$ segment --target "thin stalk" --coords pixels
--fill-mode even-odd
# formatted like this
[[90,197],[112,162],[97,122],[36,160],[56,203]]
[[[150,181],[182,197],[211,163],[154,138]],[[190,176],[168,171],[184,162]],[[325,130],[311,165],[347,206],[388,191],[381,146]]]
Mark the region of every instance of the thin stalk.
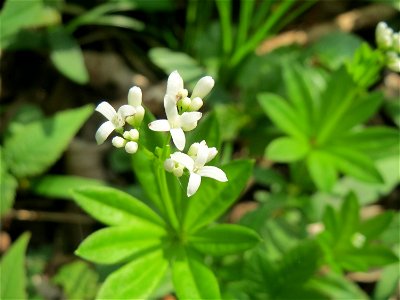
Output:
[[216,3],[220,18],[221,29],[222,43],[223,52],[225,57],[230,53],[232,49],[233,41],[231,21],[231,0],[216,0]]
[[266,17],[270,9],[272,4],[277,1],[271,0],[265,0],[260,2],[262,3],[257,8],[254,16],[252,22],[252,26],[253,28],[257,28],[260,27],[263,21]]
[[288,24],[299,16],[316,3],[319,0],[308,0],[301,3],[303,4],[288,15],[283,20],[278,26],[277,24],[275,31],[278,32]]
[[256,2],[253,0],[241,0],[239,22],[236,45],[238,47],[243,43],[245,42],[249,30],[250,20],[252,16],[254,4]]
[[256,33],[241,47],[234,53],[230,62],[230,67],[234,67],[241,62],[241,60],[258,46],[259,44],[276,24],[293,5],[296,1],[291,0],[289,1],[285,1],[279,6],[277,10],[273,12],[260,29],[256,31]]

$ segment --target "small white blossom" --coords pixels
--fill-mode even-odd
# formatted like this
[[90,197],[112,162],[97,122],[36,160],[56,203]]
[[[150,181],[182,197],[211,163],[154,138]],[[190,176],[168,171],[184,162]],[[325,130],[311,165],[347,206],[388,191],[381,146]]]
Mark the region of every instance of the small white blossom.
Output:
[[386,53],[387,63],[387,67],[393,71],[396,72],[400,72],[400,56],[393,51],[390,51]]
[[184,131],[189,131],[195,128],[199,119],[203,115],[199,112],[185,112],[179,115],[177,105],[178,101],[186,98],[188,93],[186,89],[183,86],[183,81],[177,70],[171,73],[168,79],[167,86],[167,92],[164,98],[164,106],[167,118],[168,119],[157,120],[150,123],[149,128],[154,131],[169,131],[172,137],[172,139],[176,147],[180,150],[184,149],[186,141]]
[[376,42],[379,48],[386,49],[388,49],[392,47],[393,41],[392,34],[393,36],[393,30],[384,22],[379,22],[376,28],[376,34],[375,32],[376,38]]
[[196,143],[191,146],[189,150],[190,155],[180,152],[176,152],[171,155],[171,160],[179,164],[184,166],[189,171],[190,175],[187,190],[187,196],[189,197],[193,195],[198,189],[201,183],[201,177],[208,177],[216,180],[222,182],[228,181],[225,173],[220,169],[214,166],[205,166],[205,164],[212,160],[218,152],[215,147],[209,148],[204,140],[200,143]]
[[124,105],[120,107],[117,112],[108,102],[103,101],[97,106],[95,110],[99,112],[109,120],[105,122],[100,126],[95,135],[96,140],[98,144],[102,144],[107,138],[114,130],[122,130],[122,128],[125,124],[127,117],[132,116],[137,112],[134,107],[130,105]]
[[183,165],[176,162],[171,159],[166,159],[164,163],[164,167],[166,171],[173,173],[175,177],[181,177],[183,174],[184,167]]

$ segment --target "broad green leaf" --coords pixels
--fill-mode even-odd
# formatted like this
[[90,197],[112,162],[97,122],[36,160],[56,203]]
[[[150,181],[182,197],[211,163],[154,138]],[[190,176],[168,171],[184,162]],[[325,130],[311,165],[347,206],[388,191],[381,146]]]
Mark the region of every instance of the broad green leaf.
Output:
[[367,247],[347,253],[342,253],[340,256],[340,262],[347,270],[356,271],[366,271],[371,268],[375,267],[379,267],[398,262],[399,258],[393,253],[393,251],[386,247],[381,245],[368,245]]
[[165,225],[164,221],[153,211],[147,206],[137,199],[125,193],[115,189],[107,187],[91,187],[89,188],[82,188],[73,191],[73,196],[75,201],[89,214],[96,219],[108,225],[128,225],[141,224],[145,222],[153,223],[162,227]]
[[152,292],[156,289],[162,278],[163,278],[168,266],[168,262],[164,257],[164,253],[159,250],[147,254],[136,258],[136,259],[122,267],[108,276],[97,295],[96,299],[148,299]]
[[252,162],[247,160],[235,161],[221,168],[225,171],[229,182],[222,183],[212,179],[204,178],[198,191],[191,197],[187,201],[187,209],[184,215],[183,227],[189,231],[194,231],[213,221],[222,215],[231,206],[245,186],[247,181],[251,174],[252,170]]
[[399,264],[395,263],[384,268],[381,274],[380,278],[375,287],[372,299],[374,300],[389,299],[394,295],[398,287],[398,283],[400,279]]
[[338,136],[340,137],[350,129],[366,121],[374,115],[382,103],[383,99],[382,93],[378,92],[369,93],[356,99],[350,107],[349,112],[344,115],[343,116],[340,121],[332,131],[332,135]]
[[179,299],[219,299],[220,295],[218,283],[216,278],[210,268],[206,265],[201,257],[188,249],[178,249],[177,256],[172,264],[172,278],[177,295]]
[[260,242],[260,238],[256,232],[248,228],[242,226],[231,224],[220,224],[200,231],[188,237],[191,246],[205,254],[213,255],[215,256],[232,254],[245,251],[254,247]]
[[374,126],[365,128],[359,131],[351,132],[343,136],[339,139],[335,141],[335,144],[344,147],[351,147],[351,148],[367,154],[372,157],[382,157],[387,156],[391,154],[399,154],[399,131],[393,128],[380,126]]
[[332,158],[334,161],[336,168],[346,174],[367,182],[377,183],[382,183],[383,181],[381,174],[378,171],[372,160],[362,152],[343,146],[330,146],[325,150],[330,153]]
[[306,82],[309,77],[307,71],[309,70],[302,68],[298,65],[292,63],[290,64],[286,64],[283,70],[283,76],[285,83],[286,90],[288,97],[296,111],[297,118],[301,120],[301,124],[302,123],[306,124],[306,129],[309,135],[311,133],[311,126],[314,122],[314,113],[315,107],[312,92]]
[[123,261],[130,256],[152,248],[161,248],[162,240],[167,234],[163,228],[148,222],[136,222],[134,226],[130,225],[126,225],[106,228],[98,230],[90,235],[83,241],[75,252],[78,255],[93,262],[105,264],[111,264]]
[[354,101],[354,99],[358,91],[355,87],[353,80],[343,67],[331,74],[331,76],[327,83],[325,90],[321,93],[321,102],[320,107],[317,113],[318,115],[318,119],[315,125],[317,129],[316,142],[317,145],[324,145],[329,141],[336,127],[340,124],[342,119],[348,112]]
[[51,51],[50,57],[52,62],[61,73],[71,80],[81,84],[86,84],[89,80],[89,75],[85,65],[83,55],[78,43],[74,39],[63,27],[59,26],[48,29],[48,41]]
[[216,147],[218,150],[220,147],[220,130],[217,118],[214,112],[202,117],[200,124],[195,128],[197,129],[190,132],[187,136],[186,147],[191,147],[189,146],[196,142],[201,142],[202,140],[206,140],[208,147]]
[[357,285],[340,274],[334,272],[330,272],[320,276],[312,278],[308,286],[309,286],[324,294],[329,299],[349,299],[366,300],[370,298]]
[[85,187],[101,186],[105,184],[102,181],[95,179],[88,178],[76,176],[60,175],[47,175],[34,180],[31,184],[31,188],[33,192],[39,195],[52,198],[65,199],[72,199],[72,190],[75,189]]
[[176,52],[166,48],[152,48],[149,53],[149,56],[152,62],[168,74],[169,74],[175,70],[177,70],[182,77],[184,81],[188,83],[193,82],[203,76],[205,73],[202,67],[198,63],[197,61],[185,53],[181,52]]
[[389,227],[392,221],[394,216],[394,212],[392,211],[387,211],[374,217],[373,217],[366,220],[361,223],[359,232],[364,235],[367,240],[375,238],[380,235],[383,231]]
[[311,151],[307,157],[307,168],[313,181],[319,190],[324,191],[331,191],[333,187],[337,180],[337,171],[332,160],[326,153],[316,150],[315,151]]
[[1,197],[0,206],[0,216],[6,214],[13,205],[16,191],[18,183],[16,179],[12,175],[8,173],[6,164],[3,158],[3,150],[1,146],[0,148],[0,199]]
[[65,265],[60,268],[57,273],[52,279],[54,283],[61,286],[63,290],[63,294],[69,299],[94,299],[98,288],[98,283],[99,275],[86,263],[82,261],[75,261]]
[[6,139],[4,145],[4,158],[11,172],[18,178],[37,175],[44,172],[53,164],[57,161],[67,147],[73,137],[77,132],[93,111],[93,107],[89,105],[80,108],[63,111],[53,116],[40,121],[30,123],[24,126],[24,128]]
[[275,125],[287,134],[300,139],[304,139],[306,136],[306,124],[301,123],[301,120],[297,119],[296,112],[284,99],[277,95],[268,93],[263,93],[258,95],[258,99],[261,106],[270,119],[274,122]]
[[346,198],[341,207],[339,214],[339,224],[340,228],[337,243],[337,247],[343,246],[347,246],[351,241],[353,234],[357,231],[359,224],[359,214],[360,208],[356,196],[351,192]]
[[269,160],[280,162],[291,162],[296,161],[301,159],[308,153],[310,149],[310,145],[305,141],[290,137],[282,137],[274,140],[267,146],[266,150],[265,157]]
[[26,286],[25,258],[25,254],[28,243],[30,237],[30,233],[25,233],[18,238],[18,239],[5,254],[2,258],[0,264],[0,299],[19,299],[17,300],[27,299]]

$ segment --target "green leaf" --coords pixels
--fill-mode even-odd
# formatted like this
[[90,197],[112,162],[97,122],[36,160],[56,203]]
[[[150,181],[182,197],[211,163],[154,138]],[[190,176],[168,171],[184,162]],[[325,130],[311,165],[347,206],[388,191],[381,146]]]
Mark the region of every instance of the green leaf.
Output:
[[65,265],[60,268],[57,273],[52,279],[54,283],[61,286],[63,290],[63,294],[69,299],[94,299],[98,288],[98,283],[99,275],[86,263],[82,261],[75,261]]
[[315,150],[310,152],[307,158],[307,167],[311,177],[313,181],[319,190],[326,191],[331,191],[333,187],[337,180],[337,171],[334,165],[334,161],[327,154],[322,151]]
[[145,25],[141,21],[134,19],[134,18],[121,15],[105,15],[107,16],[102,16],[97,19],[93,20],[91,20],[90,25],[105,25],[124,28],[136,31],[140,31],[144,29]]
[[335,144],[344,147],[351,147],[351,148],[367,154],[372,157],[382,157],[387,156],[393,153],[398,155],[399,149],[398,145],[399,143],[399,131],[393,128],[380,126],[374,126],[365,128],[359,131],[352,132],[343,136],[339,139],[335,141]]
[[18,239],[11,247],[2,258],[0,264],[0,299],[27,299],[26,288],[25,256],[26,249],[29,241],[30,235],[29,233],[25,233],[18,238]]
[[198,191],[191,198],[187,199],[187,209],[184,215],[183,226],[185,229],[192,232],[208,224],[223,214],[231,206],[245,186],[247,181],[251,174],[252,170],[252,162],[247,160],[240,161],[235,161],[221,168],[225,171],[229,182],[222,183],[211,179],[204,178]]
[[394,212],[392,211],[387,211],[385,212],[380,214],[376,216],[366,220],[365,221],[361,223],[359,232],[368,240],[378,237],[383,231],[389,227],[392,221],[394,216]]
[[274,161],[281,162],[293,162],[302,159],[308,153],[310,149],[310,145],[305,141],[290,137],[282,137],[274,140],[267,146],[265,155],[267,159]]
[[202,258],[195,253],[187,249],[180,248],[178,251],[176,259],[172,262],[172,278],[177,295],[179,299],[220,299],[220,295],[218,283],[216,278],[212,271],[205,264]]
[[12,175],[8,173],[6,164],[3,158],[3,150],[0,146],[0,179],[1,177],[0,184],[0,199],[1,197],[0,206],[0,216],[5,215],[13,205],[16,191],[18,183],[16,179]]
[[395,263],[384,268],[382,272],[379,280],[375,287],[372,299],[377,300],[386,299],[390,299],[395,293],[398,286],[398,283],[400,279],[399,264]]
[[164,222],[154,211],[137,199],[125,193],[115,189],[107,187],[91,187],[89,188],[82,188],[73,191],[73,196],[75,201],[89,214],[96,219],[108,225],[128,225],[141,224],[145,222],[153,223],[162,227],[166,226]]
[[30,123],[13,135],[7,138],[4,144],[4,158],[11,172],[18,178],[37,175],[44,172],[53,164],[57,161],[67,147],[73,137],[91,114],[93,110],[93,106],[89,105],[76,109],[68,110],[58,113],[54,116],[40,121]]
[[167,234],[163,228],[148,222],[138,222],[133,225],[128,225],[104,228],[95,232],[90,235],[83,241],[75,252],[78,255],[93,262],[104,264],[111,264],[123,261],[130,256],[154,248],[161,248],[162,240]]
[[339,224],[340,228],[339,231],[339,235],[337,243],[338,246],[345,245],[349,244],[353,235],[357,230],[359,226],[359,213],[360,209],[358,201],[354,193],[350,193],[346,198],[341,207],[339,214]]
[[164,275],[168,266],[168,261],[165,259],[162,251],[158,250],[145,255],[141,256],[114,272],[106,279],[99,292],[96,299],[148,299],[151,294],[157,287]]
[[77,188],[99,186],[105,185],[102,181],[95,179],[76,176],[60,175],[47,175],[34,180],[31,184],[31,188],[33,192],[39,195],[52,198],[65,199],[72,199],[72,190]]
[[152,62],[168,74],[176,70],[178,71],[184,80],[184,81],[189,83],[194,81],[205,75],[203,68],[199,65],[197,61],[185,53],[181,52],[176,52],[166,48],[159,48],[155,47],[150,50],[149,55]]
[[258,99],[261,106],[270,119],[274,122],[275,125],[287,134],[300,139],[305,139],[307,130],[306,132],[305,128],[306,124],[299,122],[299,121],[296,115],[296,112],[284,99],[277,95],[268,93],[263,93],[258,95]]
[[52,62],[61,73],[71,80],[81,84],[86,84],[89,80],[89,75],[85,65],[83,55],[78,43],[75,40],[63,27],[59,26],[48,29],[48,40],[51,51],[50,57]]
[[359,151],[343,146],[330,146],[325,150],[332,155],[332,159],[334,159],[335,166],[341,171],[346,174],[367,182],[376,183],[382,183],[383,181],[382,177],[371,159],[363,153]]
[[205,254],[213,255],[215,256],[232,254],[245,251],[254,247],[260,242],[260,237],[256,232],[243,226],[231,224],[221,224],[200,231],[189,237],[189,241],[194,248]]
[[382,93],[378,92],[370,93],[366,95],[356,99],[350,107],[349,112],[342,117],[340,121],[332,131],[332,135],[341,136],[349,130],[358,125],[366,121],[374,115],[382,103],[383,99]]

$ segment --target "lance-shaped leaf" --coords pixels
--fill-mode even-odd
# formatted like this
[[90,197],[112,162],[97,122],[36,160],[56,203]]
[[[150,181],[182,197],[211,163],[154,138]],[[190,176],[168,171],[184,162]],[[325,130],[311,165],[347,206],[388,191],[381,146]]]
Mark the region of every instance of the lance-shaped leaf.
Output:
[[92,234],[83,241],[75,252],[78,255],[93,262],[107,264],[116,263],[122,261],[130,256],[147,250],[151,248],[161,248],[162,242],[162,238],[166,236],[166,232],[163,228],[148,222],[137,221],[135,225],[110,227],[99,230]]
[[30,235],[29,233],[25,233],[15,242],[2,258],[0,264],[0,299],[27,299],[26,288],[25,255]]
[[296,114],[296,112],[291,105],[288,104],[286,100],[277,95],[268,93],[263,93],[258,96],[259,102],[261,106],[265,112],[275,125],[287,134],[300,139],[305,139],[307,132],[307,124],[303,120],[299,120]]
[[68,110],[58,113],[54,116],[40,121],[29,123],[5,140],[3,151],[4,151],[4,158],[11,172],[18,178],[37,175],[47,170],[53,164],[57,161],[67,147],[73,137],[93,111],[93,107],[90,105],[75,109]]
[[331,191],[337,179],[337,171],[334,164],[334,160],[330,158],[329,154],[322,151],[314,151],[310,152],[307,158],[307,167],[311,177],[313,181],[319,190],[326,191]]
[[141,256],[114,272],[106,279],[99,292],[96,299],[149,299],[149,297],[164,276],[165,273],[168,266],[168,262],[164,257],[164,252],[157,250],[145,255]]
[[231,224],[223,224],[202,230],[189,237],[189,241],[191,246],[203,253],[216,256],[232,254],[245,251],[254,247],[260,242],[260,238],[256,232],[251,229],[242,226]]
[[310,149],[310,145],[303,138],[302,140],[290,137],[282,137],[274,140],[270,143],[266,149],[265,155],[267,159],[274,161],[281,162],[293,162],[302,159],[307,153]]
[[158,215],[142,202],[130,195],[115,189],[107,187],[90,187],[74,190],[73,195],[75,201],[89,214],[96,219],[108,225],[114,225],[141,224],[145,222],[153,223],[163,227],[165,224],[161,218]]
[[220,299],[220,293],[217,279],[213,273],[198,254],[188,249],[182,248],[178,249],[176,258],[172,265],[172,277],[175,289],[179,299]]
[[244,160],[242,161],[235,161],[221,168],[225,171],[228,181],[223,183],[213,180],[204,179],[199,190],[188,200],[187,207],[184,217],[183,224],[184,228],[192,232],[208,224],[223,214],[233,203],[238,197],[240,193],[244,188],[247,181],[251,174],[252,168],[252,162]]

